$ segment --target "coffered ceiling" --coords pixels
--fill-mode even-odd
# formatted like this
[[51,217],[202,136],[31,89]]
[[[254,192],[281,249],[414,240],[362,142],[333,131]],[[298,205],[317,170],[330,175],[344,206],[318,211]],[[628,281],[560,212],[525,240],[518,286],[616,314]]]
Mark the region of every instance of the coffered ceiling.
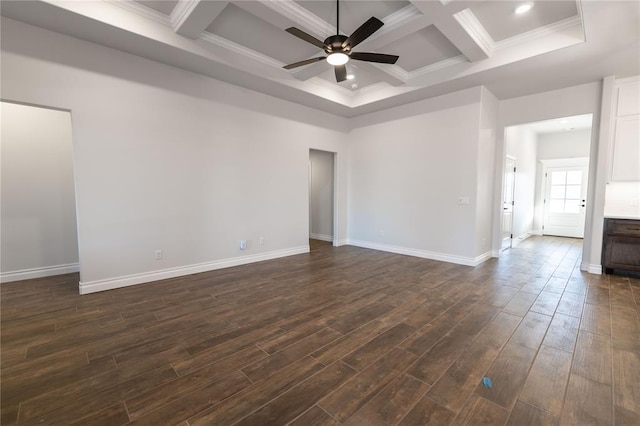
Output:
[[281,68],[286,64],[325,55],[322,50],[286,32],[286,27],[296,27],[321,40],[336,33],[336,1],[276,0],[252,1],[178,0],[6,1],[2,1],[2,15],[81,38],[340,115],[350,117],[481,84],[485,85],[501,99],[590,81],[612,74],[623,76],[639,73],[640,7],[637,1],[549,0],[528,2],[533,6],[529,12],[518,15],[514,11],[523,1],[410,0],[340,1],[340,34],[349,35],[373,15],[384,22],[383,27],[353,50],[360,52],[374,52],[399,55],[396,65],[372,63],[352,60],[347,64],[350,80],[336,83],[332,65],[322,61],[290,70]]

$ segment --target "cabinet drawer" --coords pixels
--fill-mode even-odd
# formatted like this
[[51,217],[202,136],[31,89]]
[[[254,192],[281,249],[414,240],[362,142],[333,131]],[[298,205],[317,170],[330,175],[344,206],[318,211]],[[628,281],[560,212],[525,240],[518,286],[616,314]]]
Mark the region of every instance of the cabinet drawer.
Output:
[[619,235],[636,236],[640,237],[640,221],[632,220],[612,220],[610,224],[610,228],[609,232],[615,235]]

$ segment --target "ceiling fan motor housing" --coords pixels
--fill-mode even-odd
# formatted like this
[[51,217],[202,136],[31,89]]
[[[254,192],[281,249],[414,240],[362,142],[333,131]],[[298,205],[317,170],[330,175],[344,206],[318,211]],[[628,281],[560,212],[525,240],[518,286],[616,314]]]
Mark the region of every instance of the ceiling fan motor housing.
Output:
[[349,38],[344,35],[334,35],[325,39],[324,43],[325,47],[325,51],[327,54],[336,53],[342,53],[349,54],[351,47],[349,44],[343,47],[344,42]]

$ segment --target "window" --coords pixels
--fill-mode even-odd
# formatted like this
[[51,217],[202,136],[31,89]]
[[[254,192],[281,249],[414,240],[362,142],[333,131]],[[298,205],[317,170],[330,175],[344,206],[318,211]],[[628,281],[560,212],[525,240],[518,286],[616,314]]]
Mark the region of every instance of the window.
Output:
[[580,213],[580,202],[582,179],[582,170],[576,170],[574,171],[552,171],[551,174],[550,213]]

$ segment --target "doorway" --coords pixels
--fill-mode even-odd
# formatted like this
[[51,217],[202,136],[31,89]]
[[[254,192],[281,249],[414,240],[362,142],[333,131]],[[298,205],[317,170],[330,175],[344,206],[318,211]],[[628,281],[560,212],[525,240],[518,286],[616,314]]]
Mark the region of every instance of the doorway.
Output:
[[1,187],[0,196],[1,222],[0,243],[2,252],[0,282],[9,282],[79,272],[79,263],[71,121],[71,112],[62,110],[30,106],[2,101],[1,106],[2,118],[1,141]]
[[515,158],[508,156],[505,161],[504,184],[503,209],[502,213],[503,217],[502,238],[502,250],[512,247],[513,233],[513,212],[514,202],[515,184],[516,162]]
[[310,149],[309,156],[309,239],[325,241],[334,243],[335,237],[334,225],[335,221],[335,153],[313,149]]
[[[585,114],[505,127],[505,151],[500,213],[500,237],[502,250],[514,247],[532,235],[550,235],[583,238],[585,225],[589,174],[588,168],[591,145],[592,114]],[[514,162],[517,158],[517,171],[512,175]]]

